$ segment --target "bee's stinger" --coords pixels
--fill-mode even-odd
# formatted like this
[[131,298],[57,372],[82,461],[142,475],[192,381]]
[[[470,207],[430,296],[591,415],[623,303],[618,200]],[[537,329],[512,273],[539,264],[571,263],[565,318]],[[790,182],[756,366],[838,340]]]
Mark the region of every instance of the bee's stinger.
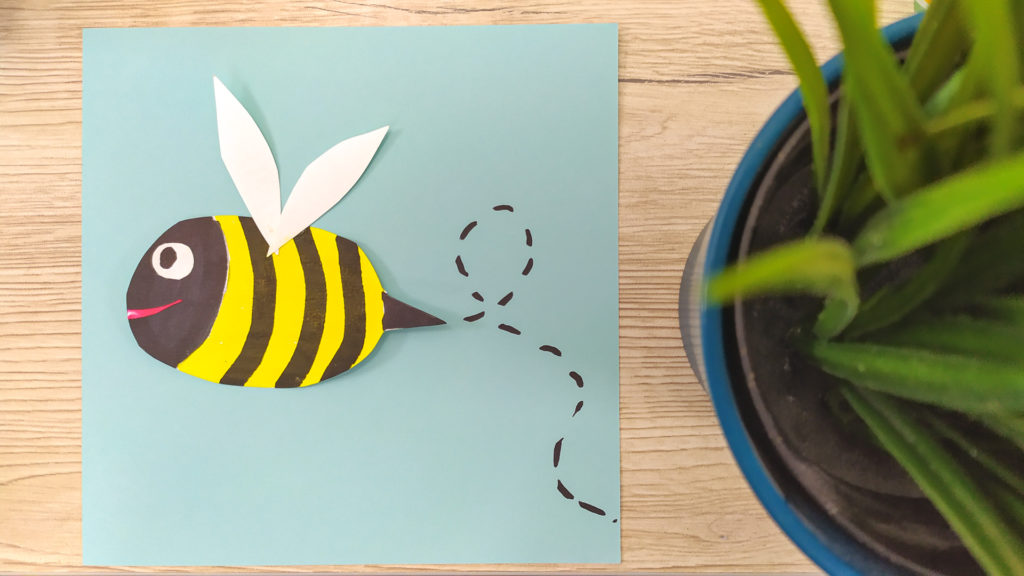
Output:
[[384,292],[383,294],[384,314],[382,323],[384,331],[395,329],[442,325],[446,324],[446,322],[426,312],[395,299]]

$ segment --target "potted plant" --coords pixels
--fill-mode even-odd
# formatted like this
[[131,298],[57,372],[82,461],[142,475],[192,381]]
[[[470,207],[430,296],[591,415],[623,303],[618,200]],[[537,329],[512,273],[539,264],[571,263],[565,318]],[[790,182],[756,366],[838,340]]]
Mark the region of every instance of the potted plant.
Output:
[[707,386],[729,444],[756,493],[779,524],[807,554],[829,572],[1024,574],[1024,252],[1024,84],[1024,3],[1005,0],[934,0],[927,12],[877,32],[872,1],[829,0],[846,50],[819,70],[807,44],[781,0],[758,0],[796,71],[801,86],[768,121],[738,167],[718,213],[687,261],[680,301],[681,325],[690,362]]

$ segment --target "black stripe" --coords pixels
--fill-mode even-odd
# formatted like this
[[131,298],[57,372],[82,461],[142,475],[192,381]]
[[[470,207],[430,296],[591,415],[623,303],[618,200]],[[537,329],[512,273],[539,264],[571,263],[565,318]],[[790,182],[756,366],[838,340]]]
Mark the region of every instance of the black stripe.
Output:
[[254,282],[252,318],[251,323],[242,351],[220,381],[225,384],[244,385],[260,364],[266,351],[273,328],[276,303],[276,279],[273,261],[267,254],[268,246],[252,219],[245,217],[239,217],[250,255]]
[[302,325],[295,351],[275,385],[279,388],[293,388],[299,386],[308,373],[314,362],[323,334],[326,311],[326,281],[321,259],[317,249],[310,228],[306,229],[294,238],[295,244],[303,271],[305,287],[305,301]]
[[338,236],[337,241],[345,311],[345,325],[342,343],[325,371],[323,379],[329,378],[348,370],[357,359],[363,347],[366,333],[366,319],[365,296],[362,283],[362,274],[358,248],[352,241]]
[[605,511],[597,507],[583,501],[579,501],[578,503],[581,508],[597,515],[603,516],[606,515]]

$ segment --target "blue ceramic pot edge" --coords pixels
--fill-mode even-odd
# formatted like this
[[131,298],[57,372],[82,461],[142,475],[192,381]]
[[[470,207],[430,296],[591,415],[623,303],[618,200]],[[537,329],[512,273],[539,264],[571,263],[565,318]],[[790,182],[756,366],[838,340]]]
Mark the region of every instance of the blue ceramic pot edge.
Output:
[[[822,535],[811,529],[788,503],[766,471],[743,424],[730,383],[724,346],[721,308],[708,306],[701,311],[700,323],[708,385],[713,405],[733,455],[751,487],[773,519],[797,546],[823,569],[832,574],[859,574],[856,565],[875,564],[866,558],[852,559],[848,549],[841,556],[823,540]],[[726,266],[733,237],[747,196],[780,139],[803,111],[801,94],[796,89],[775,111],[752,142],[738,166],[727,188],[711,229],[703,276],[708,279]],[[914,34],[924,14],[916,14],[885,27],[882,32],[891,44]],[[843,65],[842,54],[838,54],[820,68],[830,86],[840,78]]]

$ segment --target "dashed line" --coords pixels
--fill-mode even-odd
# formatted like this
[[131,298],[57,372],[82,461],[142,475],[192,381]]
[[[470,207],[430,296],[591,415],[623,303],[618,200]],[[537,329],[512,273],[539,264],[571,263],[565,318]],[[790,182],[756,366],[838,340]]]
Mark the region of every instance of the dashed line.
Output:
[[[565,438],[561,437],[554,445],[552,456],[553,467],[557,469],[560,462],[562,446]],[[582,500],[577,500],[580,508],[598,516],[606,516],[606,512],[600,508]],[[556,479],[556,487],[558,491],[565,499],[576,500],[575,496],[565,486],[560,479]],[[562,350],[552,345],[545,344],[539,347],[540,351],[549,353],[557,357],[562,357]],[[478,225],[478,221],[474,220],[465,226],[459,236],[460,240],[465,240],[473,229]],[[460,274],[469,278],[469,274],[460,255],[456,256],[455,262]],[[579,389],[584,388],[584,381],[581,375],[575,371],[570,371],[569,375]],[[522,335],[520,330],[508,324],[500,323],[497,328],[514,335]],[[505,306],[514,298],[514,292],[510,291],[496,302],[498,306]],[[534,259],[529,257],[522,271],[522,276],[528,276],[532,271],[534,264]],[[463,318],[467,322],[475,322],[485,317],[485,310]],[[533,236],[530,228],[524,228],[526,247],[533,247]],[[569,418],[573,418],[580,413],[584,405],[584,400],[578,400]],[[505,211],[512,213],[514,209],[511,205],[503,204],[494,206],[493,210],[498,212]],[[485,298],[480,292],[474,291],[471,295],[477,302],[484,302]],[[611,523],[618,523],[619,519],[615,518]]]
[[575,382],[578,388],[584,388],[584,383],[583,379],[578,373],[574,371],[569,371],[569,375]]
[[569,500],[573,500],[574,498],[573,494],[566,488],[560,480],[556,480],[557,482],[557,489],[562,496]]
[[527,276],[531,271],[533,267],[534,261],[532,257],[528,259],[528,261],[523,270],[522,273],[523,276]]
[[477,221],[473,221],[466,225],[466,226],[463,230],[460,235],[460,240],[465,240],[470,232],[478,223]]
[[502,330],[510,333],[516,335],[520,335],[521,331],[512,326],[503,323],[498,325],[498,328]]

